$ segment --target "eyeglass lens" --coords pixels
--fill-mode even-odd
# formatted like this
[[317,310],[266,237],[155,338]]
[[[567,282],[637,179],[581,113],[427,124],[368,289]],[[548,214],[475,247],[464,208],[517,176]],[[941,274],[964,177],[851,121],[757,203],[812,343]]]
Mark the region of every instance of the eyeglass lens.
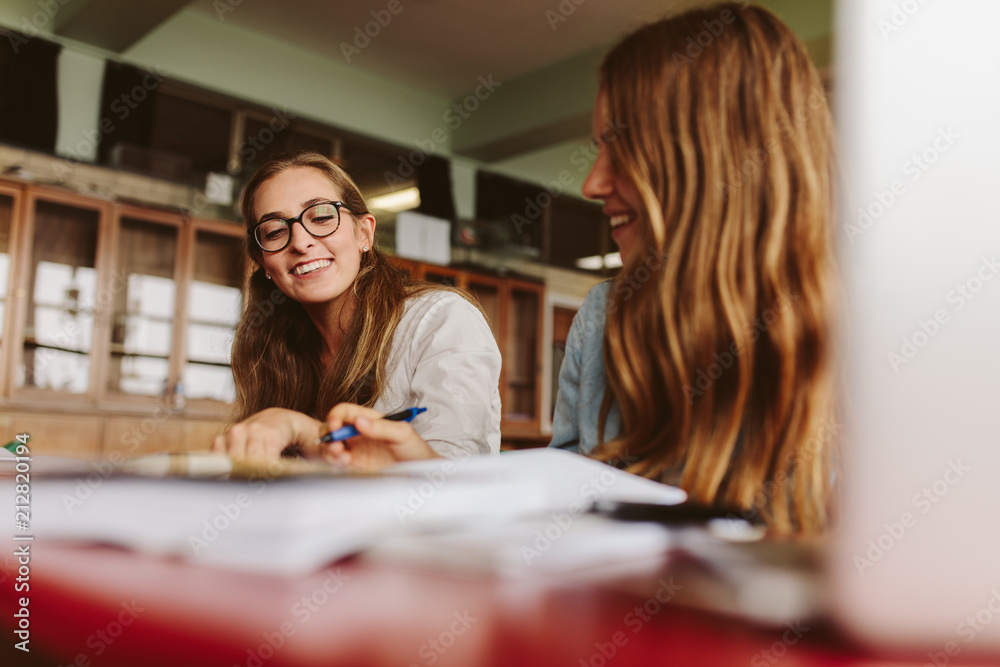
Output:
[[320,203],[312,206],[303,211],[301,215],[289,220],[279,219],[267,220],[256,227],[255,234],[257,241],[264,250],[271,251],[280,250],[288,244],[291,234],[290,229],[292,222],[299,220],[310,234],[315,237],[323,237],[331,235],[338,229],[340,222],[339,208],[334,203]]

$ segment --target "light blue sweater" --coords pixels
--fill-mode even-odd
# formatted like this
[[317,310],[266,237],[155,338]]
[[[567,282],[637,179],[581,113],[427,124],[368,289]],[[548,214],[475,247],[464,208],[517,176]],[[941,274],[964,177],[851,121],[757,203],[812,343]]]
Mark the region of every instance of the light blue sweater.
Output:
[[[604,367],[603,346],[607,306],[611,280],[597,285],[589,291],[582,306],[575,316],[568,335],[564,360],[559,374],[559,385],[553,422],[553,436],[550,446],[588,454],[598,443],[598,418],[607,382]],[[622,426],[618,404],[612,403],[605,426],[604,440],[612,439],[620,433]]]

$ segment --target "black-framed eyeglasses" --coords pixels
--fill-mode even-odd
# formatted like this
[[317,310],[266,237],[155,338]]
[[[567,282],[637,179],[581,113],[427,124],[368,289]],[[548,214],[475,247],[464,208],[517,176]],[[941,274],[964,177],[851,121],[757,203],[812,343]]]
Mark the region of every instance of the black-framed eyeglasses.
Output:
[[285,248],[290,241],[292,224],[298,221],[310,235],[316,238],[321,238],[329,236],[336,232],[340,225],[340,209],[351,211],[341,201],[327,201],[314,204],[308,207],[295,217],[286,219],[280,218],[270,218],[259,223],[249,232],[264,252],[276,252]]

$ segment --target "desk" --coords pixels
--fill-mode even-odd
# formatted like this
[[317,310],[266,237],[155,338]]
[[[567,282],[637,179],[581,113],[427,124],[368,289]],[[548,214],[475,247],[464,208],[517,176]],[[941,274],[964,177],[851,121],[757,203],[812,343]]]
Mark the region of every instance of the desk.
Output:
[[[806,667],[923,665],[924,661],[907,663],[876,660],[851,647],[825,627],[808,622],[790,631],[766,631],[739,621],[698,612],[670,603],[653,603],[664,578],[649,577],[645,597],[606,585],[464,578],[350,560],[305,578],[284,579],[211,569],[105,547],[78,547],[38,542],[33,547],[30,578],[31,660],[11,648],[12,586],[10,579],[2,581],[3,663],[20,665],[173,666],[197,665],[259,667],[331,665],[392,667],[563,666],[733,665]],[[645,605],[646,615],[635,613]]]

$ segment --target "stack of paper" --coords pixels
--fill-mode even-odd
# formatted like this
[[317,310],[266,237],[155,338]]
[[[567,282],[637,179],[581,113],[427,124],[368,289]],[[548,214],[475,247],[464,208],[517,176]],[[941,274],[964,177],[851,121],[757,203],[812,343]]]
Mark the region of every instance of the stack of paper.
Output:
[[[537,571],[613,559],[624,554],[663,553],[666,533],[651,526],[617,526],[582,516],[594,500],[622,500],[670,504],[684,501],[685,493],[565,451],[542,449],[456,461],[436,460],[398,465],[379,476],[278,478],[251,474],[245,479],[220,480],[140,477],[110,473],[93,463],[67,475],[31,477],[32,531],[38,540],[61,539],[103,542],[215,566],[291,575],[311,571],[339,558],[415,534],[452,535],[465,544],[493,545],[487,550],[498,555],[488,562],[503,572]],[[13,478],[0,479],[0,493],[13,497]],[[465,552],[475,559],[476,549]]]

